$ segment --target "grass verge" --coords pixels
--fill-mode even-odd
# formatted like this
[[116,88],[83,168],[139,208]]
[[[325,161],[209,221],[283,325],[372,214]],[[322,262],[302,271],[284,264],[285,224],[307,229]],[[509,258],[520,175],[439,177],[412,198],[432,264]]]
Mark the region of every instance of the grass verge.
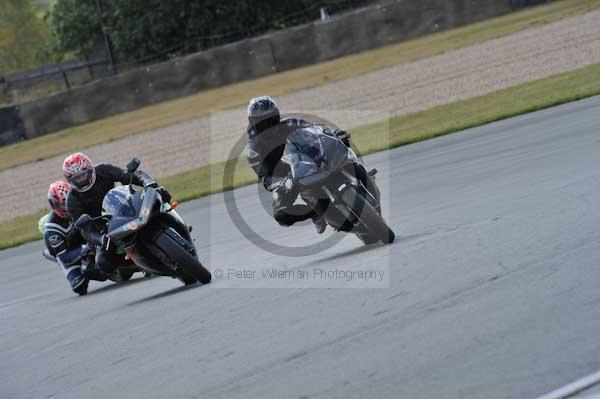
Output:
[[158,104],[104,119],[5,147],[0,148],[0,171],[5,169],[122,138],[131,135],[208,115],[211,110],[226,109],[244,104],[250,97],[267,93],[278,96],[302,89],[356,76],[387,67],[426,58],[446,52],[507,35],[525,29],[550,23],[565,18],[600,9],[600,0],[563,0],[535,7],[482,22],[451,30],[314,65],[202,92],[198,94]]
[[[522,114],[600,94],[600,64],[595,64],[587,67],[491,93],[483,96],[439,106],[425,111],[394,118],[352,129],[353,142],[362,154],[366,154],[428,139]],[[161,179],[161,183],[168,187],[178,201],[185,201],[220,192],[256,182],[256,178],[243,159],[238,166],[233,184],[226,187],[222,186],[226,162],[206,166],[167,178]],[[37,229],[37,221],[42,213],[21,217],[0,224],[0,250],[41,238]]]

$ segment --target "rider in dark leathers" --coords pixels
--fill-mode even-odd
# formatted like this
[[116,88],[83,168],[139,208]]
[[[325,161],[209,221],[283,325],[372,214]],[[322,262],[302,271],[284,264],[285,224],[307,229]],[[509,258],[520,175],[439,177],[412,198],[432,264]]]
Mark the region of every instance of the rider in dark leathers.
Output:
[[42,225],[40,227],[43,231],[46,248],[48,252],[56,261],[61,267],[66,278],[73,291],[79,295],[83,295],[87,292],[88,280],[83,274],[81,262],[82,246],[85,242],[81,234],[75,230],[73,223],[66,209],[66,200],[71,188],[66,182],[58,181],[51,184],[48,193],[48,198],[52,211],[45,217],[41,221]]
[[[141,171],[137,171],[133,174],[117,166],[106,164],[93,165],[87,156],[81,153],[75,153],[66,158],[63,165],[63,173],[73,187],[67,199],[67,209],[73,220],[77,221],[82,215],[86,214],[93,218],[102,215],[102,203],[105,195],[119,183],[125,185],[130,183],[143,187],[158,187],[157,183],[148,175]],[[83,232],[89,244],[97,246],[96,259],[96,264],[103,272],[110,274],[115,270],[122,259],[115,253],[115,249],[111,246],[107,237],[96,230],[93,224],[89,224]],[[161,188],[161,195],[166,202],[170,202],[171,197],[166,189]]]
[[248,137],[248,144],[246,148],[246,155],[249,163],[268,191],[274,192],[273,212],[275,220],[282,226],[290,226],[297,222],[312,218],[318,233],[323,233],[326,228],[326,224],[321,214],[307,205],[293,205],[298,195],[298,188],[291,184],[290,170],[288,165],[280,161],[283,153],[288,135],[298,129],[319,125],[324,133],[340,138],[349,147],[350,136],[348,132],[298,118],[281,118],[278,107],[272,98],[265,96],[252,99],[248,107],[248,113],[249,125],[247,129]]

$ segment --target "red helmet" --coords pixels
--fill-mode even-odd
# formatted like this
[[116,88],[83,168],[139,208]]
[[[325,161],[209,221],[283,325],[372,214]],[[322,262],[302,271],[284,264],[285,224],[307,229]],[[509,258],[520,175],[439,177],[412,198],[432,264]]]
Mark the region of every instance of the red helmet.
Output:
[[75,191],[82,192],[88,191],[95,183],[96,177],[95,169],[89,157],[82,153],[70,154],[64,161],[63,166],[63,173],[65,177]]
[[72,187],[67,183],[61,180],[59,180],[51,184],[48,191],[48,200],[51,208],[54,213],[58,216],[63,218],[68,217],[67,205],[66,203],[68,195]]

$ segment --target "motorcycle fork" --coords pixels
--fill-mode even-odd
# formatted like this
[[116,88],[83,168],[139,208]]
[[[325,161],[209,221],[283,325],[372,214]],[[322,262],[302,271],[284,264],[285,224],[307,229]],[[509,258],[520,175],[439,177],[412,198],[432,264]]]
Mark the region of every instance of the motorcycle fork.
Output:
[[[379,193],[374,179],[366,170],[362,165],[358,164],[353,166],[356,174],[356,177],[353,176],[345,170],[341,172],[349,178],[353,177],[356,182],[355,187],[358,192],[364,195],[368,202],[376,208],[376,210],[380,211],[380,202]],[[369,186],[372,186],[373,190],[377,192],[372,192]]]
[[341,171],[343,179],[335,179],[338,181],[332,181],[331,184],[322,186],[322,190],[326,194],[329,204],[328,208],[333,207],[346,221],[339,227],[342,228],[347,223],[351,223],[351,225],[356,226],[357,220],[354,216],[339,199],[343,193],[350,188],[353,187],[357,189],[359,185],[358,179],[347,171],[342,169]]

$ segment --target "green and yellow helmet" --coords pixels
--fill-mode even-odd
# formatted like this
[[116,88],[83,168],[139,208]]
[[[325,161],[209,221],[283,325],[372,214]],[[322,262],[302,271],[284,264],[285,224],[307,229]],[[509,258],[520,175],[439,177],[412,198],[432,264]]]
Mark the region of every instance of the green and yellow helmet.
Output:
[[43,235],[45,232],[45,225],[49,217],[49,214],[46,214],[39,219],[38,224],[38,228],[41,234]]

